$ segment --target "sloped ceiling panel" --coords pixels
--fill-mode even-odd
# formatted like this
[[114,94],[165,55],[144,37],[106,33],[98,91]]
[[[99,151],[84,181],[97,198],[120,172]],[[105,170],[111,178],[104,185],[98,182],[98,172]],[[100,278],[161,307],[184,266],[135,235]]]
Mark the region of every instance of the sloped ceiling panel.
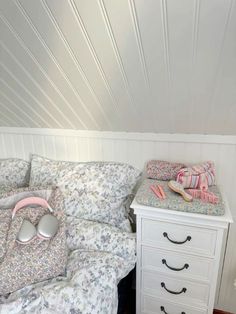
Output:
[[14,0],[0,0],[1,60],[0,105],[0,126],[8,126],[126,131],[174,133],[236,134],[236,0],[230,0],[75,0]]

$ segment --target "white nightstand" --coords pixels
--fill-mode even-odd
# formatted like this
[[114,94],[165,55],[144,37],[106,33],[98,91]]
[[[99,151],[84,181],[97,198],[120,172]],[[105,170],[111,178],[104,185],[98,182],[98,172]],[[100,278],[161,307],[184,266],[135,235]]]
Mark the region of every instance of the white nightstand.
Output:
[[137,216],[137,259],[136,298],[136,314],[145,314],[212,314],[213,310],[216,292],[218,273],[222,257],[224,253],[224,239],[228,226],[232,219],[228,206],[226,207],[224,216],[214,216],[190,213],[141,205],[134,199],[131,206]]

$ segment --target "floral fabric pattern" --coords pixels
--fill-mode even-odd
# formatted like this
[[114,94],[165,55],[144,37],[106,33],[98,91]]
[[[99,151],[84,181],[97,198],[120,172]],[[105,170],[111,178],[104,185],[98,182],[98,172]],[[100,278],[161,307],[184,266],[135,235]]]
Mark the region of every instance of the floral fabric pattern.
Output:
[[179,171],[183,168],[186,167],[184,164],[171,162],[159,160],[150,160],[147,164],[147,177],[151,179],[164,180],[164,181],[175,180]]
[[[209,187],[209,191],[214,193],[219,199],[219,203],[215,204],[203,202],[199,199],[195,199],[191,202],[186,202],[179,194],[172,191],[168,186],[166,182],[155,180],[148,179],[144,180],[137,193],[135,198],[138,203],[144,205],[160,208],[180,211],[200,214],[220,216],[220,215],[224,215],[225,210],[225,206],[220,192],[217,186],[213,186]],[[150,185],[158,184],[162,186],[166,195],[166,199],[161,200],[150,190]]]
[[[86,250],[103,251],[110,252],[121,257],[129,259],[130,257],[135,255],[135,249],[134,242],[136,234],[132,233],[124,232],[118,228],[111,226],[107,224],[90,221],[72,217],[67,217],[67,222],[68,226],[70,226],[67,230],[67,244],[70,250],[81,249]],[[120,242],[123,245],[119,245]]]
[[[52,279],[29,285],[6,296],[0,296],[0,314],[26,314],[30,313],[41,314],[117,314],[118,301],[117,284],[134,268],[136,260],[136,239],[135,234],[131,233],[128,218],[128,204],[131,200],[129,196],[140,177],[140,172],[131,166],[120,163],[104,163],[100,162],[84,163],[77,163],[53,161],[37,156],[33,156],[30,183],[34,190],[33,186],[48,186],[49,191],[51,186],[59,186],[52,195],[49,200],[56,210],[61,210],[65,207],[66,216],[66,233],[69,252],[65,274]],[[15,194],[11,190],[8,194]]]
[[[29,197],[40,197],[45,199],[48,201],[52,196],[53,198],[57,197],[57,194],[61,194],[61,192],[59,191],[52,193],[55,189],[54,187],[38,187],[40,186],[34,187],[29,187],[17,188],[1,187],[0,185],[0,209],[10,209],[14,208],[15,204],[22,199]],[[58,204],[58,201],[54,201],[55,204]],[[52,195],[55,194],[56,192],[56,195]]]
[[135,234],[124,232],[115,227],[97,222],[89,221],[72,217],[67,217],[67,243],[71,251],[69,255],[65,275],[41,282],[33,285],[27,286],[7,296],[0,296],[0,314],[26,314],[30,313],[41,314],[113,314],[117,314],[118,299],[117,294],[117,283],[124,277],[134,268],[136,260],[135,253]]
[[55,161],[38,156],[33,155],[31,167],[30,181],[30,185],[55,185],[59,186],[63,193],[64,197],[64,204],[67,215],[76,217],[110,224],[118,227],[127,226],[128,213],[125,206],[129,196],[132,192],[140,176],[140,171],[129,165],[121,163],[111,162],[98,162],[80,163],[59,161]]
[[30,164],[29,162],[20,159],[16,159],[10,158],[12,159],[0,159],[0,186],[7,187],[20,187],[27,186],[29,182]]
[[62,195],[59,189],[55,189],[51,187],[34,187],[14,188],[4,187],[0,186],[0,262],[5,253],[6,239],[7,235],[5,231],[10,224],[11,217],[12,213],[12,210],[17,202],[27,197],[40,197],[46,199],[51,205],[54,209],[58,210],[62,210],[63,203],[62,200],[63,200]]
[[4,211],[0,211],[0,266],[2,261],[2,260],[6,252],[6,249],[7,233],[4,231],[8,230],[9,225],[11,221],[11,214],[12,214],[11,210],[2,210]]
[[[54,211],[53,215],[59,220],[59,228],[55,236],[49,240],[43,240],[37,237],[28,244],[27,245],[23,245],[16,242],[17,234],[25,218],[36,226],[43,215],[48,214],[48,210],[41,207],[25,207],[20,210],[5,229],[5,234],[7,234],[5,254],[0,264],[0,295],[6,294],[17,290],[27,285],[60,275],[64,272],[67,259],[67,250],[65,228],[65,214],[60,211]],[[1,220],[3,220],[2,214],[4,214],[10,210],[1,210],[0,213]],[[8,217],[6,217],[8,222],[9,221]]]

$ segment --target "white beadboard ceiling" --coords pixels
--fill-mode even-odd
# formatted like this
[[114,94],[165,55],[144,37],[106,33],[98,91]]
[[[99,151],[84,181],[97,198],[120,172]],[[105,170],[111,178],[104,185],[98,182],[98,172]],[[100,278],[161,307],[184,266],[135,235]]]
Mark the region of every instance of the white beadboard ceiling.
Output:
[[20,127],[53,128],[170,133],[236,134],[236,0],[230,0],[36,0],[0,0],[1,63],[0,102],[0,126]]

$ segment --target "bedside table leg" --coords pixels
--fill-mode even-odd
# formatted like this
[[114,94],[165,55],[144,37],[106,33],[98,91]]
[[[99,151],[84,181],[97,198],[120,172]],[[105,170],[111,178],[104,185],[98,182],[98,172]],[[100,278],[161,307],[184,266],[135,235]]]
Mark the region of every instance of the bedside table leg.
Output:
[[[137,261],[136,282],[136,314],[141,314],[141,273],[141,260],[142,256],[141,247],[141,232],[139,232],[136,234],[136,238],[137,244],[136,242],[137,254]],[[141,226],[141,219],[142,218],[138,217],[136,223],[137,225],[137,229],[135,230],[140,230]]]

